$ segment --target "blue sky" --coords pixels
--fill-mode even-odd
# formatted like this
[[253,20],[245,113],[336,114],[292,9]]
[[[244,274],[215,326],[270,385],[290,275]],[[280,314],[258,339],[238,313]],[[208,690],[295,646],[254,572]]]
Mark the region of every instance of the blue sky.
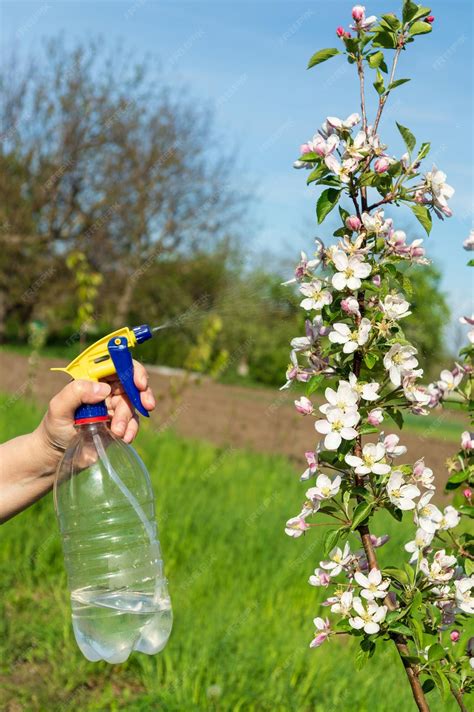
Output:
[[[148,51],[171,83],[186,84],[196,98],[204,98],[215,110],[217,131],[230,147],[237,149],[241,168],[238,179],[255,186],[257,198],[250,249],[276,258],[293,253],[296,258],[301,248],[311,249],[311,238],[318,235],[324,239],[331,234],[331,219],[318,228],[315,221],[315,190],[306,187],[304,172],[291,169],[300,144],[310,138],[327,115],[346,116],[358,109],[358,90],[351,68],[339,57],[306,72],[307,59],[319,48],[337,46],[336,27],[349,25],[352,2],[341,0],[271,0],[170,1],[140,0],[46,1],[28,2],[0,2],[2,45],[19,44],[23,49],[33,50],[42,37],[63,33],[70,42],[97,33],[110,43],[119,38],[140,57]],[[420,141],[431,140],[433,157],[457,191],[451,203],[455,215],[448,220],[436,223],[426,245],[430,256],[443,271],[443,285],[455,315],[471,310],[473,285],[462,244],[473,224],[472,65],[473,6],[470,0],[437,0],[430,4],[436,19],[432,35],[419,38],[402,57],[398,77],[411,76],[414,80],[393,93],[380,134],[394,156],[405,150],[394,121],[409,127]],[[421,228],[412,220],[408,210],[399,209],[396,222],[413,238],[423,236]],[[398,10],[401,2],[377,1],[367,4],[368,15]]]

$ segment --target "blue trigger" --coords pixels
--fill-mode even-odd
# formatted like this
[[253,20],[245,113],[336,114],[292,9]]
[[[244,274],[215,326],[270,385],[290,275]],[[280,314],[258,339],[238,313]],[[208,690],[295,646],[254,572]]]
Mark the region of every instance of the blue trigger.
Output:
[[141,402],[140,393],[133,380],[134,370],[131,353],[128,347],[127,339],[124,337],[114,337],[108,343],[108,350],[119,379],[127,395],[135,409],[144,416],[149,417],[149,413],[144,407]]

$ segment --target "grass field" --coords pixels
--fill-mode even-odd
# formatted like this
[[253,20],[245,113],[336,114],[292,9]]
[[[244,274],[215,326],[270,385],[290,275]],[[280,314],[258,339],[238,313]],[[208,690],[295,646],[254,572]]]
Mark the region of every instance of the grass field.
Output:
[[[363,671],[355,671],[353,643],[340,637],[317,650],[307,648],[312,636],[312,618],[317,614],[321,594],[305,582],[320,557],[323,527],[296,541],[284,536],[283,523],[298,510],[305,492],[292,466],[283,458],[219,449],[205,443],[186,441],[167,431],[159,436],[143,427],[137,445],[154,482],[163,551],[175,616],[174,629],[166,650],[153,658],[135,653],[125,665],[90,664],[80,654],[73,637],[62,557],[51,495],[0,528],[0,709],[8,712],[29,711],[106,710],[190,712],[197,710],[275,712],[394,712],[415,710],[400,663],[392,646],[385,644]],[[0,403],[0,431],[3,440],[29,430],[38,422],[39,412],[31,405],[18,400],[6,414]],[[392,539],[381,552],[382,562],[401,554],[402,528],[382,517],[374,533],[391,533]],[[434,691],[429,697],[433,712],[452,712],[458,707],[450,701],[443,702]]]

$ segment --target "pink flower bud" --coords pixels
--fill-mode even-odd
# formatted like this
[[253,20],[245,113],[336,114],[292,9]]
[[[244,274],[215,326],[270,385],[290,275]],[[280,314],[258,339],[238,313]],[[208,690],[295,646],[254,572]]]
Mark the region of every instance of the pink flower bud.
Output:
[[358,22],[364,19],[365,17],[365,7],[360,5],[357,5],[352,8],[352,16],[355,21]]
[[376,287],[380,287],[381,283],[381,276],[379,275],[374,275],[372,278],[372,282]]
[[354,215],[347,217],[345,223],[347,228],[353,231],[358,231],[361,226],[361,222],[360,220],[357,216]]
[[357,299],[354,297],[349,297],[342,300],[341,305],[342,310],[348,314],[354,315],[359,313],[359,305]]
[[453,643],[457,643],[460,638],[460,632],[457,630],[452,630],[450,634],[450,638]]
[[375,161],[374,166],[375,171],[379,174],[386,172],[390,166],[390,162],[387,157],[382,156]]
[[382,409],[378,408],[371,410],[368,414],[367,419],[369,424],[373,426],[377,426],[381,424],[383,421],[383,413]]
[[469,488],[465,488],[463,491],[463,494],[466,499],[471,500],[472,496],[472,492]]
[[296,409],[300,414],[304,415],[308,415],[314,412],[313,406],[310,400],[307,397],[303,396],[298,400],[294,401]]
[[338,26],[336,30],[336,33],[338,37],[344,37],[345,31],[343,27],[342,26]]
[[425,18],[425,21],[431,24],[435,21],[435,17],[432,15],[430,15]]
[[351,38],[351,33],[347,31],[344,33],[344,37],[347,39]]
[[461,436],[461,448],[464,450],[469,450],[474,449],[474,439],[469,431],[464,431]]
[[311,152],[311,148],[307,143],[300,145],[300,155],[305,155],[303,154],[307,153]]

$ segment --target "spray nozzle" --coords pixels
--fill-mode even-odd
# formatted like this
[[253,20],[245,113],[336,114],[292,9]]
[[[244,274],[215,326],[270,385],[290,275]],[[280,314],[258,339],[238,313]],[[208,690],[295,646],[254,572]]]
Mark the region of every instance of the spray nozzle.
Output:
[[[90,346],[79,355],[65,368],[54,368],[50,370],[66,372],[74,379],[84,379],[96,381],[116,374],[133,406],[141,414],[148,417],[148,412],[142,405],[139,391],[135,385],[133,377],[134,373],[131,348],[151,338],[154,332],[167,326],[166,324],[152,329],[147,325],[142,325],[132,328],[124,327],[103,337]],[[81,406],[76,413],[76,421],[90,420],[89,410],[86,415],[85,409],[92,406]]]

